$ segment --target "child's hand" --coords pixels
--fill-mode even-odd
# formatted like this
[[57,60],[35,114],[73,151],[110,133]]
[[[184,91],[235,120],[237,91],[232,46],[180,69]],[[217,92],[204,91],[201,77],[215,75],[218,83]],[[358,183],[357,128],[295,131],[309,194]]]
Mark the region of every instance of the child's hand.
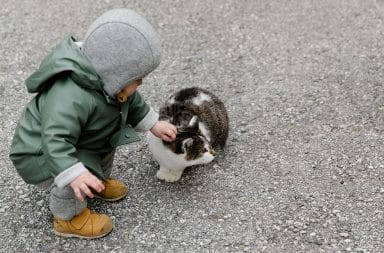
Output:
[[173,141],[176,137],[177,131],[176,127],[172,124],[166,121],[158,121],[150,130],[154,135],[163,140],[169,142]]
[[83,173],[72,181],[70,184],[71,188],[73,189],[76,196],[80,201],[84,201],[83,193],[90,198],[93,198],[94,196],[92,192],[91,188],[98,192],[102,191],[105,187],[102,181],[95,176],[91,173],[87,171]]

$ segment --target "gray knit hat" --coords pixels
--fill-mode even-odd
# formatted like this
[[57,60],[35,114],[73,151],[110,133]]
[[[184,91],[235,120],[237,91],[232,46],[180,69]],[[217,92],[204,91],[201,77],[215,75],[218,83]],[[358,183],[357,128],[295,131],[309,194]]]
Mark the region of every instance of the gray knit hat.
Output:
[[142,78],[151,72],[160,64],[161,56],[161,45],[159,36],[151,25],[141,16],[132,10],[126,9],[115,9],[106,12],[95,20],[88,30],[84,39],[83,50],[85,54],[90,60],[104,83],[104,91],[112,98],[125,87],[130,82]]

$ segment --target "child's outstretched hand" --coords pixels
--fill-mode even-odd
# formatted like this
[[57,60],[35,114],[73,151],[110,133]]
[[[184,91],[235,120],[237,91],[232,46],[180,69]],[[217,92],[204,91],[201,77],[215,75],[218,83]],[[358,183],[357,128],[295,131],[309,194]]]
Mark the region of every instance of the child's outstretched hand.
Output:
[[92,192],[91,188],[98,192],[102,191],[105,187],[102,181],[88,171],[86,171],[76,178],[70,183],[71,188],[74,190],[75,196],[81,201],[85,200],[84,199],[84,195],[89,196],[87,197],[92,198],[95,196]]
[[166,121],[158,121],[150,130],[154,135],[163,140],[169,142],[173,141],[176,137],[177,131],[176,127],[172,124]]

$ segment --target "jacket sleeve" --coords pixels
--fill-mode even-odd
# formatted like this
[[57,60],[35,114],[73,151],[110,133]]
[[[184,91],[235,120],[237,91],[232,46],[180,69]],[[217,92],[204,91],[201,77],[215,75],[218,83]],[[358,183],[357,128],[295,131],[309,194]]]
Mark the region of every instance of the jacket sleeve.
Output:
[[145,101],[139,92],[135,92],[130,98],[128,102],[129,109],[128,114],[127,123],[133,126],[136,131],[142,132],[150,130],[158,120],[158,115]]
[[55,177],[55,183],[60,187],[65,186],[82,173],[87,170],[83,164],[76,157],[76,144],[81,133],[82,126],[84,126],[91,112],[89,100],[84,99],[83,95],[84,91],[74,85],[58,82],[47,91],[45,105],[41,108],[42,130],[42,147],[46,162],[52,176]]

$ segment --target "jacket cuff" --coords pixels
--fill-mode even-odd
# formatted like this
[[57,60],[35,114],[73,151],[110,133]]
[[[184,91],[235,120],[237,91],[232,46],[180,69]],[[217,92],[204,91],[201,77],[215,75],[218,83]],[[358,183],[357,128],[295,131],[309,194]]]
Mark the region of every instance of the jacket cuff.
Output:
[[149,111],[146,115],[138,124],[134,127],[135,131],[140,132],[144,132],[150,130],[155,124],[158,120],[159,116],[151,107]]
[[70,183],[81,174],[87,171],[88,171],[85,167],[81,162],[79,162],[68,168],[55,177],[54,182],[59,188],[63,188],[64,187]]

